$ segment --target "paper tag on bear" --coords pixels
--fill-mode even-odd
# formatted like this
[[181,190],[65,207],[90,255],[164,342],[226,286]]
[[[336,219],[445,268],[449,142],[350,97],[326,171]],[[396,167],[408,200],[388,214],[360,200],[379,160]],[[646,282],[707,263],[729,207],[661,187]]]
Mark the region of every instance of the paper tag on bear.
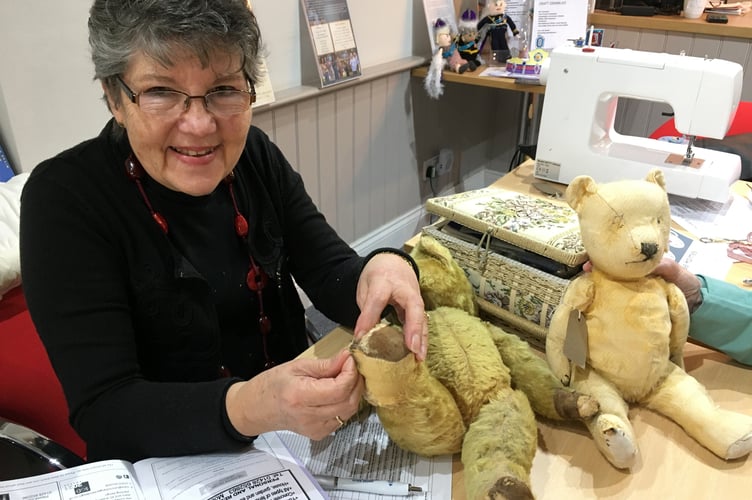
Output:
[[568,359],[582,368],[585,367],[588,349],[587,328],[586,322],[580,311],[576,310],[572,310],[569,315],[565,340],[563,347],[563,352]]

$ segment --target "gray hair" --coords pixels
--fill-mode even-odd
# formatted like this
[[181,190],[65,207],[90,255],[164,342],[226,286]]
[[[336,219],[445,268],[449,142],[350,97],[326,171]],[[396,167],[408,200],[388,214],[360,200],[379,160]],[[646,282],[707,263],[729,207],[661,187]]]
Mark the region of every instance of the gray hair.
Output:
[[168,67],[173,65],[173,57],[183,51],[195,54],[203,64],[208,64],[211,55],[217,51],[240,55],[242,69],[253,84],[259,79],[259,55],[262,45],[260,31],[255,17],[248,6],[246,0],[94,0],[88,21],[90,50],[95,69],[95,79],[99,79],[109,88],[114,99],[119,101],[116,77],[124,72],[131,56],[140,51]]

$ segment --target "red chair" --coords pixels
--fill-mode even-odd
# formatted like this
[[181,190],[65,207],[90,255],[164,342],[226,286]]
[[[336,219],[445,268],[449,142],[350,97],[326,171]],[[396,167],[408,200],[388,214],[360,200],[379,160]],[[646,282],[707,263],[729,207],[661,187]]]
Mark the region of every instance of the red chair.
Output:
[[[741,173],[740,178],[744,180],[752,180],[752,102],[740,102],[735,116],[724,139],[715,139],[698,137],[695,142],[695,146],[739,155],[741,159]],[[664,137],[675,137],[681,135],[675,128],[673,118],[671,118],[650,134],[649,138],[658,139]]]
[[[747,102],[743,101],[739,103],[736,114],[725,137],[729,137],[741,134],[752,133],[752,102]],[[651,133],[649,137],[655,139],[668,136],[675,136],[682,135],[675,129],[674,118],[671,118]]]
[[33,430],[76,454],[83,459],[86,455],[86,447],[83,441],[69,424],[67,403],[64,397],[60,383],[51,365],[44,347],[36,332],[29,314],[21,287],[16,287],[4,295],[0,301],[0,418],[19,424]]

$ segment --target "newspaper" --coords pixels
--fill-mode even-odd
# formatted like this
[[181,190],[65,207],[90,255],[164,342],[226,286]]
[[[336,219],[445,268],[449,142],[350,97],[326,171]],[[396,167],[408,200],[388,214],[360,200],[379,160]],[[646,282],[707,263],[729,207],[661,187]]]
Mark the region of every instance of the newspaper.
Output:
[[298,500],[324,500],[329,498],[311,476],[297,461],[275,433],[260,435],[254,446],[241,453],[212,454],[177,457],[149,458],[132,464],[126,461],[114,460],[95,462],[60,471],[22,479],[0,482],[0,500],[226,500],[275,499]]
[[[291,451],[312,474],[371,480],[383,480],[401,482],[421,487],[422,492],[410,495],[410,500],[450,500],[452,481],[452,455],[426,458],[404,451],[389,439],[375,412],[370,408],[363,411],[334,434],[320,441],[314,441],[291,432],[279,432],[282,440]],[[327,491],[332,500],[397,500],[404,497],[342,491]]]

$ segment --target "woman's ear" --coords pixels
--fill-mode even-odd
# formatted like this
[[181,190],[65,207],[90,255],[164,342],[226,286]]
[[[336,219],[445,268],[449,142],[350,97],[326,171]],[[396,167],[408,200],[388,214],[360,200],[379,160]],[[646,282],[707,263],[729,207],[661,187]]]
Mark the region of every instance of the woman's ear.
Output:
[[123,126],[124,122],[124,116],[123,109],[121,105],[121,100],[115,98],[112,94],[112,89],[108,87],[104,81],[100,81],[104,93],[104,97],[106,101],[108,108],[113,115],[117,123]]

